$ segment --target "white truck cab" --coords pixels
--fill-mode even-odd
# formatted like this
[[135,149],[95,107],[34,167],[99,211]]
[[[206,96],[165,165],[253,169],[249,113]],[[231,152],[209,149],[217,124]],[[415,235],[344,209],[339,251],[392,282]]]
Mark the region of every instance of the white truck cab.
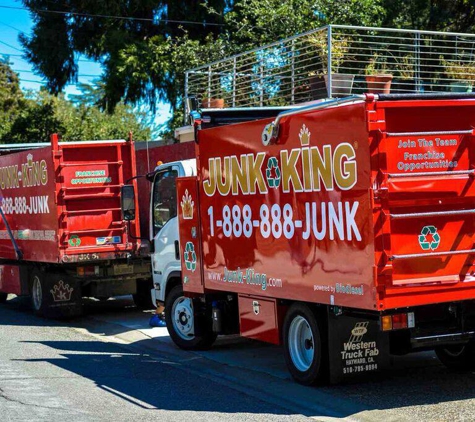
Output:
[[179,242],[177,209],[176,184],[176,177],[196,176],[196,159],[190,159],[162,164],[156,167],[153,178],[151,192],[150,217],[150,237],[153,243],[151,260],[152,264],[153,280],[154,287],[151,291],[152,301],[155,305],[164,303],[166,294],[173,286],[181,283],[181,269],[179,253]]

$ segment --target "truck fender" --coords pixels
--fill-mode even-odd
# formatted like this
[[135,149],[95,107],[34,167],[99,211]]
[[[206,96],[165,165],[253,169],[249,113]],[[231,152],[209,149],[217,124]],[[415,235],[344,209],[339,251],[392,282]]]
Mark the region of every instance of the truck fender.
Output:
[[173,271],[168,275],[166,285],[164,290],[165,292],[164,296],[164,300],[166,300],[166,298],[170,292],[176,285],[180,285],[182,282],[182,276],[180,271]]

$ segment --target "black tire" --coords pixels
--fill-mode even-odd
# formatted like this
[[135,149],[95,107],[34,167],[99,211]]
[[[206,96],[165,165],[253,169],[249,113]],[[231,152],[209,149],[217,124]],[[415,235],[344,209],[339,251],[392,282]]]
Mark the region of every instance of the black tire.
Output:
[[136,294],[132,294],[135,305],[140,309],[144,309],[148,310],[150,309],[154,309],[155,307],[152,301],[151,294],[151,290],[153,287],[153,283],[151,279],[144,280],[140,279],[142,280],[137,280],[137,286]]
[[0,303],[5,303],[7,299],[8,295],[7,293],[0,292]]
[[[192,300],[184,297],[182,286],[179,285],[172,288],[168,294],[165,303],[165,316],[167,328],[170,336],[175,344],[182,349],[187,350],[206,350],[210,348],[216,339],[217,335],[212,330],[212,326],[211,315],[207,316],[196,317],[194,312]],[[199,335],[194,334],[199,331]]]
[[440,361],[447,367],[452,370],[459,371],[470,371],[475,369],[475,341],[464,344],[439,347],[435,349],[435,352]]
[[47,290],[45,285],[44,274],[36,270],[31,273],[30,279],[31,287],[31,302],[34,313],[41,316],[44,316],[46,307],[46,298]]
[[305,385],[322,384],[328,382],[328,361],[326,341],[322,333],[322,330],[315,314],[309,306],[301,303],[294,303],[290,308],[285,317],[283,328],[284,338],[283,336],[284,351],[287,367],[294,380],[301,384]]

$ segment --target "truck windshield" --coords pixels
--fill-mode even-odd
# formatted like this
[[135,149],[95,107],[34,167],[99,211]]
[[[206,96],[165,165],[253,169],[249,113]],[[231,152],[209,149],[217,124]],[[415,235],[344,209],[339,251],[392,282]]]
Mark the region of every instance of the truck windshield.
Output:
[[176,216],[177,211],[176,188],[176,178],[178,174],[177,170],[168,169],[159,173],[155,177],[153,191],[153,211],[154,237],[170,219]]

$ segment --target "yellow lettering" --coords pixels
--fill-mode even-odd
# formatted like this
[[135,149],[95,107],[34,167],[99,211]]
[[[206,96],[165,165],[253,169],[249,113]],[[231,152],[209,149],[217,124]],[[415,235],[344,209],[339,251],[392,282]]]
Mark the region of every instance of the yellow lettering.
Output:
[[355,152],[352,146],[348,143],[342,143],[337,146],[334,152],[333,161],[335,183],[343,190],[350,190],[356,183],[357,171],[357,167],[355,159]]
[[247,159],[246,155],[240,155],[240,164],[236,156],[231,156],[232,177],[232,195],[238,195],[240,187],[243,194],[249,194],[249,189],[247,175]]
[[261,194],[267,193],[267,189],[266,184],[263,177],[261,169],[265,157],[265,153],[261,152],[254,157],[252,153],[247,155],[248,163],[249,190],[250,193],[256,193],[256,186]]
[[333,190],[332,164],[331,149],[331,145],[323,145],[323,158],[320,153],[317,147],[311,147],[312,166],[313,186],[313,190],[317,191],[321,191],[320,182],[320,178],[324,185],[326,190]]
[[282,150],[280,155],[281,155],[282,186],[283,192],[290,192],[290,185],[292,185],[295,192],[302,192],[302,183],[300,179],[299,175],[297,171],[297,161],[300,155],[300,149],[293,149],[290,153],[290,157],[287,150]]
[[206,195],[211,196],[215,193],[216,189],[216,163],[214,158],[210,158],[209,161],[209,172],[208,179],[203,181],[203,188],[206,194]]
[[231,161],[230,157],[224,157],[224,171],[222,170],[221,163],[221,158],[216,158],[216,174],[217,186],[219,193],[223,196],[228,195],[231,189],[232,180],[231,169]]
[[311,164],[310,157],[310,149],[308,148],[302,148],[302,165],[303,177],[304,189],[307,193],[308,192],[312,190]]
[[41,181],[42,185],[44,185],[46,184],[48,180],[47,169],[47,165],[45,160],[42,160],[40,164],[40,169]]

